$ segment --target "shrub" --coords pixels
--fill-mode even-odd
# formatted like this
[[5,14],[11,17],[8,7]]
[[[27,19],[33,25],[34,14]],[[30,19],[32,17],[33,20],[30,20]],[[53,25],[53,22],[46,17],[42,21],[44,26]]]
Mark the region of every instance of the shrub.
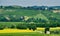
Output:
[[33,25],[32,28],[34,32],[36,29],[36,25]]
[[14,24],[12,24],[10,28],[16,28],[16,25]]
[[1,25],[0,23],[0,30],[3,30],[5,27],[5,25]]
[[34,32],[36,29],[36,25],[34,24],[29,24],[28,27],[30,31],[32,29]]
[[15,27],[17,27],[17,29],[27,29],[27,26],[23,24],[19,24]]

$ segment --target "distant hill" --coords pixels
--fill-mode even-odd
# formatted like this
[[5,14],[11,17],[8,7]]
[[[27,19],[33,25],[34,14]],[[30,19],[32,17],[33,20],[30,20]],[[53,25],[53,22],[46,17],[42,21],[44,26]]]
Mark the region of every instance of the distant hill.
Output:
[[50,20],[54,19],[52,20],[59,19],[60,19],[60,14],[58,13],[53,13],[52,11],[44,10],[45,11],[41,10],[33,10],[21,9],[0,9],[0,16],[12,16],[10,15],[17,17],[15,18],[20,18],[21,16],[25,16],[35,18],[40,18],[45,20],[49,20],[52,19]]
[[19,6],[0,6],[0,8],[9,9],[27,9],[31,10],[29,9],[38,10],[60,10],[60,6],[29,6],[25,7]]

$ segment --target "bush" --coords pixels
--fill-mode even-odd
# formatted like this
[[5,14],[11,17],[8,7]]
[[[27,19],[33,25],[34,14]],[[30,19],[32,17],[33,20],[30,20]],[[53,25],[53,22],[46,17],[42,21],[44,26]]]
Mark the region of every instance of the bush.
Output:
[[12,24],[10,28],[16,28],[16,25],[14,24]]
[[28,27],[30,31],[32,29],[34,32],[36,29],[36,25],[34,24],[29,24]]
[[34,32],[36,29],[36,25],[33,25],[32,28]]
[[1,25],[0,23],[0,30],[3,30],[5,27],[5,25]]
[[19,24],[15,27],[17,27],[17,29],[27,29],[27,26],[23,24]]
[[50,31],[52,35],[53,34],[60,34],[60,31],[58,30],[54,30],[56,31]]

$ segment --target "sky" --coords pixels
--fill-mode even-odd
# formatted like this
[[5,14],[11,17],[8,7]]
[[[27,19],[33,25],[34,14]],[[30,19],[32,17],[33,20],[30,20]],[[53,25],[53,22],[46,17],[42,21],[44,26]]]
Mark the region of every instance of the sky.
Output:
[[0,5],[9,6],[9,5],[13,5],[26,6],[60,6],[60,0],[0,0]]

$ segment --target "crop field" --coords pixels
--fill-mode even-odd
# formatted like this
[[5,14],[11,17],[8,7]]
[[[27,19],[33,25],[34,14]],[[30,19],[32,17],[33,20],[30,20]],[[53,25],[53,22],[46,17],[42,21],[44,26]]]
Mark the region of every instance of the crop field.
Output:
[[[29,30],[28,28],[24,30],[25,29],[21,30],[23,29],[14,29],[6,28],[2,30],[0,30],[0,33],[13,33],[22,32],[38,32],[42,31],[43,32],[45,28],[38,28],[34,31],[33,30]],[[60,27],[55,27],[57,28],[50,28],[50,31],[60,30]]]
[[0,30],[0,33],[19,33],[24,32],[22,33],[27,32],[35,32],[32,30],[27,30],[29,29],[24,30],[18,29],[3,29],[5,30]]
[[0,36],[60,36],[60,34],[42,34],[38,32],[22,32],[20,33],[0,33]]

